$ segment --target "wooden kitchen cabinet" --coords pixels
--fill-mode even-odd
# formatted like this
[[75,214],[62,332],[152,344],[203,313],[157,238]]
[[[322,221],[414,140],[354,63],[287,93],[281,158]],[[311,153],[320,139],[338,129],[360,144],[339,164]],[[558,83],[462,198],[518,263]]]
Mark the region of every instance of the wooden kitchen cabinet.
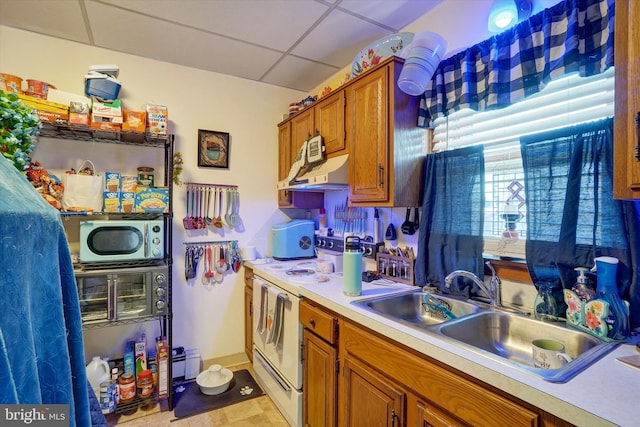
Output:
[[614,197],[622,199],[640,199],[640,147],[640,132],[636,129],[635,116],[640,113],[640,46],[638,42],[640,35],[640,10],[636,0],[616,0],[615,5],[615,112],[614,121]]
[[245,323],[244,327],[245,341],[245,351],[250,361],[253,361],[252,344],[253,346],[253,273],[253,269],[245,266],[244,269],[244,280],[245,284],[244,293],[244,305]]
[[317,134],[318,133],[323,137],[325,145],[327,157],[333,157],[338,155],[347,154],[347,150],[345,138],[344,116],[345,112],[345,98],[344,91],[340,90],[318,101],[314,106],[315,129]]
[[[305,134],[308,130],[307,126],[313,123],[309,122],[311,115],[301,116],[301,121],[289,121],[282,123],[279,127],[279,147],[278,170],[278,180],[282,180],[287,177],[294,158],[301,144],[294,149],[292,146],[292,128],[296,135],[296,140],[300,134]],[[324,204],[324,194],[320,192],[305,192],[285,190],[278,190],[278,206],[281,208],[321,208]]]
[[303,357],[303,382],[305,391],[303,397],[303,426],[308,427],[337,427],[337,393],[338,371],[338,353],[337,344],[338,322],[336,317],[311,304],[304,299],[300,304],[300,321],[304,328],[303,333],[304,352]]
[[[357,401],[348,399],[347,384],[352,380],[347,376],[354,374],[346,372],[347,366],[354,366],[358,375],[363,374],[358,367],[366,366],[369,380],[373,377],[387,384],[399,399],[403,390],[407,390],[405,397],[407,411],[405,417],[402,412],[395,412],[405,421],[395,425],[420,426],[438,425],[455,426],[493,426],[497,425],[514,426],[566,426],[565,422],[526,403],[514,399],[490,386],[473,379],[421,354],[346,319],[340,319],[340,363],[345,367],[340,379],[339,407],[343,413],[341,420],[348,420],[347,414],[365,411]],[[358,386],[365,387],[359,382],[364,380],[364,374],[362,379],[358,379]],[[388,398],[388,390],[384,395],[384,399]],[[361,390],[361,394],[367,394]]]
[[416,411],[416,417],[415,415],[416,423],[412,425],[415,427],[471,427],[471,425],[463,422],[429,402],[428,403],[418,399],[413,403]]
[[340,425],[352,427],[365,427],[376,425],[392,427],[405,425],[405,405],[406,393],[392,381],[357,359],[347,355],[343,359],[343,400]]
[[408,95],[398,89],[396,84],[403,62],[402,58],[392,57],[382,62],[379,66],[356,79],[345,88],[346,107],[345,123],[349,162],[350,203],[354,205],[371,206],[419,206],[420,202],[421,177],[423,161],[426,154],[426,130],[417,127],[419,98]]

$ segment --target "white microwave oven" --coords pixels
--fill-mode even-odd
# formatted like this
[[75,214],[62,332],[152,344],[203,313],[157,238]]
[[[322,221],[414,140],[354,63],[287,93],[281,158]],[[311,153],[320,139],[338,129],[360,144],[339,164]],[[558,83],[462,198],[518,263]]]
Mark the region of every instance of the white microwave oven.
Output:
[[93,221],[80,221],[80,242],[79,257],[81,263],[108,262],[122,262],[161,259],[165,257],[164,220],[97,220]]

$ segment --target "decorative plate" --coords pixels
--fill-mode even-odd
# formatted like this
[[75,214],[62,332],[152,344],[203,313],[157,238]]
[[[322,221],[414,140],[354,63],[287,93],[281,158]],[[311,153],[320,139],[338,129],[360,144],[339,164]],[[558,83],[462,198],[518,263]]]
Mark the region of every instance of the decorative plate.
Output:
[[353,61],[351,74],[352,78],[359,75],[378,64],[385,59],[393,55],[401,56],[401,51],[410,44],[414,37],[414,33],[408,32],[402,32],[386,36],[372,43],[358,53]]

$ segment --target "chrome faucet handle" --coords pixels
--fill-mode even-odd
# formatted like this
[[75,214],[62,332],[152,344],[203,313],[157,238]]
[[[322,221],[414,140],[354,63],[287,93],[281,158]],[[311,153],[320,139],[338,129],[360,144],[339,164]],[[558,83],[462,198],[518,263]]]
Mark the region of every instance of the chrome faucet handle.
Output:
[[490,270],[492,274],[489,284],[490,284],[490,290],[492,294],[492,297],[496,306],[502,306],[501,287],[501,281],[490,261],[486,261],[485,264]]

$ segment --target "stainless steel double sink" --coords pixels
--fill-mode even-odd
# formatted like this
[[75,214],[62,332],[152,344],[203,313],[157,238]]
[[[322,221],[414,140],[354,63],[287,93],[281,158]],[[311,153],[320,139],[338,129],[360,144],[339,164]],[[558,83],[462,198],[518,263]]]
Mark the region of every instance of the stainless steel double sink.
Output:
[[[443,316],[440,310],[434,310],[432,304],[424,304],[424,292],[413,293],[377,297],[353,301],[351,304],[424,332],[430,333],[475,353],[536,375],[550,382],[566,382],[601,358],[615,347],[617,343],[609,343],[561,323],[542,322],[511,310],[494,308],[476,301],[458,299],[454,297],[435,294],[437,305],[443,304],[453,316]],[[564,344],[566,353],[574,359],[558,369],[542,369],[534,367],[532,354],[531,341],[540,338],[553,339]]]

